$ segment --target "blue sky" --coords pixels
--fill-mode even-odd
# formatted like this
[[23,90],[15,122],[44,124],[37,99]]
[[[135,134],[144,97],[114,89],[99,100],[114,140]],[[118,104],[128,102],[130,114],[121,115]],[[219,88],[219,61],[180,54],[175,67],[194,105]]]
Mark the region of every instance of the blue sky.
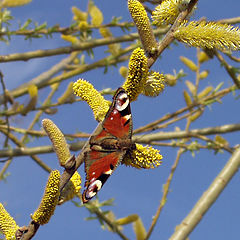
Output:
[[[121,166],[117,169],[98,194],[100,201],[115,197],[114,206],[105,208],[113,211],[118,219],[131,214],[138,213],[142,219],[146,228],[149,228],[152,218],[155,213],[162,195],[162,187],[166,181],[176,156],[177,149],[160,147],[161,153],[164,157],[162,166],[153,170],[142,170]],[[166,205],[156,226],[151,239],[168,239],[174,231],[175,226],[181,222],[229,159],[230,155],[226,153],[216,155],[211,151],[203,150],[193,158],[190,153],[183,154],[171,185]],[[28,157],[15,158],[9,169],[10,175],[6,182],[0,182],[0,202],[7,203],[6,208],[20,226],[27,225],[30,220],[30,215],[37,207],[41,198],[48,175],[43,171]],[[161,59],[155,63],[152,69],[160,72],[171,73],[173,69],[179,70],[184,69],[188,76],[174,88],[168,87],[159,97],[152,99],[141,96],[138,101],[131,104],[134,129],[144,125],[185,105],[182,92],[185,87],[184,80],[195,80],[194,76],[179,60],[180,55],[186,56],[196,61],[196,50],[179,44],[172,45],[170,50],[164,52]],[[239,205],[240,197],[238,172],[216,202],[190,236],[193,240],[212,239],[224,240],[229,239],[235,239],[240,235],[239,220]],[[40,227],[35,239],[120,239],[117,235],[102,229],[97,221],[84,221],[89,215],[85,208],[77,208],[70,201],[58,208],[48,225]],[[68,26],[72,18],[71,7],[76,6],[83,10],[87,7],[87,1],[72,0],[66,1],[60,0],[34,0],[31,4],[11,10],[16,18],[11,28],[16,29],[19,23],[31,18],[41,24],[46,21],[50,27],[55,24],[62,26]],[[66,55],[21,62],[2,63],[0,69],[4,75],[7,88],[11,90],[23,83],[37,76],[48,69],[66,56]],[[60,107],[58,113],[53,116],[43,115],[42,118],[46,117],[50,118],[66,133],[72,133],[76,131],[92,132],[97,124],[89,107],[84,103],[77,104]],[[201,120],[194,123],[191,128],[201,128],[233,123],[239,123],[239,113],[235,110],[240,108],[239,100],[235,100],[232,96],[228,96],[223,99],[223,104],[214,104],[212,108],[206,110]],[[216,1],[200,0],[197,11],[192,19],[198,19],[204,16],[209,20],[215,20],[239,16],[240,2],[235,0],[227,1],[222,0]],[[49,49],[69,45],[56,35],[52,40],[35,39],[31,42],[23,41],[22,37],[14,37],[10,45],[1,42],[0,49],[2,55],[40,49]],[[104,74],[102,69],[92,71],[71,79],[75,82],[78,78],[84,78],[89,81],[99,90],[107,87],[116,88],[122,84],[123,80],[118,72],[118,68],[110,67],[108,74]],[[124,21],[130,18],[125,0],[114,1],[96,0],[96,4],[104,13],[105,23],[109,22],[113,16],[122,16]],[[231,80],[215,59],[203,64],[201,70],[210,69],[211,71],[206,81],[215,88],[220,82],[224,81],[224,88],[230,86]],[[15,126],[26,127],[31,123],[32,113],[26,119],[19,117],[11,119],[11,124]],[[55,169],[60,169],[54,154],[41,155],[41,159]],[[225,135],[233,146],[239,143],[239,133]],[[47,138],[43,140],[35,139],[29,146],[47,145],[51,143]],[[129,239],[134,239],[132,225],[124,227],[124,232]],[[165,131],[170,131],[177,127],[184,129],[186,122],[181,122],[171,126]],[[96,59],[102,58],[105,49],[99,48],[95,52]],[[34,128],[38,131],[41,127],[39,123]],[[84,180],[83,169],[80,169],[80,173]],[[47,91],[41,91],[42,96],[46,95]],[[203,83],[200,87],[204,88],[207,83]],[[118,66],[127,66],[127,62]],[[60,90],[55,99],[61,95]],[[122,34],[116,31],[116,35]],[[239,56],[239,52],[234,55]]]

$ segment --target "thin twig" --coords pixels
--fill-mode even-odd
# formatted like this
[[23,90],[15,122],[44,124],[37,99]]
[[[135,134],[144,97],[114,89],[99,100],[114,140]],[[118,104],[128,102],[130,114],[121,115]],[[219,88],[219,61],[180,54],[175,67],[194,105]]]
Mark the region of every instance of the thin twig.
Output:
[[[7,89],[6,91],[6,87],[3,79],[3,75],[1,71],[0,72],[0,80],[3,90],[3,98],[4,110],[7,111],[8,109],[8,108],[7,104],[8,100],[6,93]],[[8,116],[5,116],[7,128],[7,133],[9,133],[10,129],[9,130],[10,125],[9,124],[9,120]],[[4,147],[7,147],[8,145],[8,138],[9,140],[8,134],[6,134],[6,138],[4,142]]]
[[[62,74],[58,76],[51,78],[46,81],[41,81],[36,82],[36,86],[40,89],[55,83],[58,83],[80,74],[84,73],[84,72],[92,70],[100,67],[104,67],[117,64],[118,63],[125,61],[130,57],[128,56],[121,56],[129,52],[131,52],[134,47],[130,46],[120,52],[118,56],[114,57],[111,55],[107,57],[105,57],[91,64],[86,64],[82,65],[78,68],[71,71],[65,72]],[[10,94],[15,98],[21,96],[26,93],[27,93],[27,89],[24,85],[24,87],[19,86],[21,87],[19,87],[12,91],[10,91]],[[12,115],[15,113],[8,113]],[[0,95],[0,99],[1,101],[1,97]]]
[[[176,139],[189,138],[193,136],[195,135],[193,134],[201,135],[205,135],[222,134],[232,132],[240,131],[240,124],[226,124],[228,125],[224,125],[215,127],[211,127],[199,129],[194,129],[190,131],[183,131],[175,132],[177,131],[169,132],[161,132],[153,134],[139,135],[133,136],[133,141],[135,141],[139,143],[155,143],[155,141],[159,141]],[[29,147],[23,147],[14,149],[10,149],[0,150],[0,158],[10,157],[23,156],[38,154],[42,154],[54,152],[53,148],[50,144],[46,146],[27,148]],[[86,142],[87,141],[79,141],[74,143],[70,143],[69,146],[71,151],[79,151],[83,147]]]
[[240,166],[240,148],[238,148],[233,154],[227,163],[219,174],[215,179],[207,190],[203,194],[191,211],[182,222],[176,229],[174,233],[169,239],[172,240],[185,240],[201,220],[202,220],[204,215],[213,204],[218,198],[221,193],[225,188],[235,174],[237,173]]
[[[96,47],[117,43],[133,41],[139,38],[139,37],[138,33],[132,33],[130,34],[115,38],[111,37],[100,39],[95,39],[88,42],[80,42],[77,44],[71,46],[55,48],[56,49],[40,50],[33,51],[22,53],[17,53],[6,55],[1,55],[0,58],[0,62],[21,61],[26,61],[30,59],[46,57],[58,55],[67,54],[77,51],[82,51],[96,48]],[[154,34],[159,35],[166,33],[167,29],[159,29],[154,31]]]
[[237,89],[235,85],[234,85],[230,87],[222,90],[218,92],[205,97],[198,102],[195,102],[191,105],[180,109],[173,113],[167,114],[161,118],[157,120],[135,130],[134,129],[134,134],[140,133],[148,131],[151,131],[155,129],[155,126],[161,123],[177,116],[187,111],[189,111],[195,107],[203,107],[207,105],[205,103],[211,100],[218,99],[216,98],[221,98],[231,92]]
[[93,208],[92,211],[96,214],[98,218],[102,219],[112,230],[112,231],[117,233],[121,238],[121,239],[125,240],[129,240],[128,239],[113,223],[97,208]]
[[224,67],[226,71],[227,71],[229,75],[233,80],[233,81],[239,89],[240,87],[240,82],[236,76],[236,74],[233,67],[227,63],[220,53],[219,52],[215,50],[214,53],[217,58]]
[[169,188],[174,174],[180,159],[180,157],[184,151],[183,149],[179,149],[176,159],[172,167],[168,178],[163,190],[163,195],[156,213],[153,218],[151,225],[147,233],[145,240],[149,239],[150,236],[156,224],[158,219],[159,219],[160,214],[166,202],[168,193],[169,193]]

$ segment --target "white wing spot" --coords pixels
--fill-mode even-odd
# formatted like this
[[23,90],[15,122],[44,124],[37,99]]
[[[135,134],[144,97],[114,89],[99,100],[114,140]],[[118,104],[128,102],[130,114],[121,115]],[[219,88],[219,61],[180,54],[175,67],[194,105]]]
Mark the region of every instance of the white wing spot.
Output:
[[129,99],[126,93],[123,93],[119,98],[120,102],[122,101],[120,100],[126,99],[126,100],[121,106],[117,101],[116,108],[118,111],[122,111],[127,108],[127,107],[129,104]]
[[90,184],[88,188],[88,191],[86,193],[86,198],[90,199],[94,197],[99,190],[100,190],[102,186],[102,182],[100,180],[96,180]]
[[127,121],[131,118],[131,114],[127,115],[126,114],[123,118]]
[[113,171],[110,169],[108,171],[104,172],[104,174],[111,175]]

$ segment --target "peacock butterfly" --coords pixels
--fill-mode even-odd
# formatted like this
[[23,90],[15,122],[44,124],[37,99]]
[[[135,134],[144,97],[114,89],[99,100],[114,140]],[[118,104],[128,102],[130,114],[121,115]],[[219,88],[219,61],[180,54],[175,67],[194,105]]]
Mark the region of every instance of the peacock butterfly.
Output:
[[106,115],[104,120],[100,122],[96,129],[89,139],[89,151],[86,152],[84,158],[86,178],[85,185],[85,189],[82,195],[83,203],[86,203],[95,196],[116,168],[121,162],[125,155],[130,151],[136,149],[136,145],[132,141],[132,121],[129,98],[127,94],[123,88],[119,88],[116,92],[113,98],[113,101]]

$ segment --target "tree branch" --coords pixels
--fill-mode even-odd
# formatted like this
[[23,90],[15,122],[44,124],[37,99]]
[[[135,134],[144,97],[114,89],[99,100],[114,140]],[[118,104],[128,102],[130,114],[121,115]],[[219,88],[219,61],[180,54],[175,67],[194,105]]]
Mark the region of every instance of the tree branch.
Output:
[[204,215],[213,204],[227,185],[238,170],[240,166],[240,148],[238,148],[233,154],[225,166],[209,187],[203,194],[202,196],[188,215],[176,229],[174,233],[170,238],[170,240],[185,240],[188,236],[202,219]]

